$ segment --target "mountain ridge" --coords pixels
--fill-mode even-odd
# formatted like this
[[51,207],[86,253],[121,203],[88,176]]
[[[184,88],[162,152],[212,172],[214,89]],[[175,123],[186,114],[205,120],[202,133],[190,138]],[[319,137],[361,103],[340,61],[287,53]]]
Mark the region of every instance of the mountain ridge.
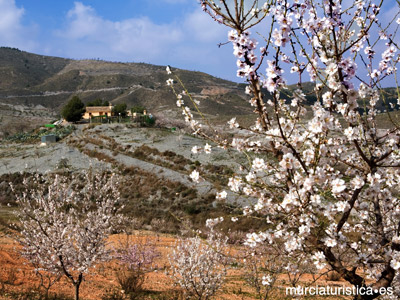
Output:
[[[0,102],[30,105],[40,105],[59,112],[72,95],[76,94],[86,103],[97,98],[109,101],[114,104],[125,102],[129,106],[142,105],[153,111],[165,110],[167,106],[169,110],[178,111],[175,107],[176,98],[165,82],[170,76],[165,72],[165,67],[142,63],[133,63],[111,62],[99,60],[77,60],[55,57],[34,54],[13,48],[1,47],[0,52]],[[246,107],[244,88],[242,85],[215,77],[201,72],[176,69],[177,74],[185,84],[186,88],[204,101],[203,109],[205,113],[228,114],[246,114],[252,111]]]
[[[129,108],[135,106],[143,106],[153,113],[161,113],[169,118],[181,119],[181,109],[176,106],[176,97],[165,81],[172,76],[167,74],[165,67],[143,63],[123,62],[112,62],[100,60],[78,60],[35,54],[8,47],[0,47],[0,136],[5,125],[11,128],[8,132],[17,132],[14,128],[25,122],[28,128],[41,124],[45,121],[53,120],[72,96],[77,95],[85,104],[99,98],[113,104],[126,103]],[[195,100],[201,100],[199,108],[207,117],[220,123],[228,120],[233,117],[253,122],[254,118],[253,109],[248,103],[249,96],[245,94],[245,85],[214,77],[203,72],[178,69],[173,69]],[[388,103],[397,104],[397,97],[396,88],[385,88],[386,105],[382,100],[378,106],[379,111],[390,110]],[[307,97],[306,105],[311,105],[318,100],[314,92],[314,83],[306,82],[301,86]],[[296,85],[290,85],[286,91],[281,94],[282,98],[289,99]],[[184,104],[194,108],[187,98]],[[183,88],[176,84],[176,88],[179,93]],[[270,93],[263,91],[268,99]],[[45,107],[37,111],[36,107]]]

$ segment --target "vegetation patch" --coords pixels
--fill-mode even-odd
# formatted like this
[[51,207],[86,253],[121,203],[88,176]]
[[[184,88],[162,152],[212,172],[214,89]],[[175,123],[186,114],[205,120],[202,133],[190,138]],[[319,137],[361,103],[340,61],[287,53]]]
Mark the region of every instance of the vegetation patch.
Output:
[[64,138],[70,134],[75,130],[75,128],[72,124],[68,126],[55,126],[55,128],[50,128],[42,127],[38,129],[32,131],[28,133],[24,133],[22,132],[5,138],[4,140],[8,142],[26,143],[30,143],[39,142],[42,136],[48,135],[51,134],[56,135],[59,139],[63,139]]

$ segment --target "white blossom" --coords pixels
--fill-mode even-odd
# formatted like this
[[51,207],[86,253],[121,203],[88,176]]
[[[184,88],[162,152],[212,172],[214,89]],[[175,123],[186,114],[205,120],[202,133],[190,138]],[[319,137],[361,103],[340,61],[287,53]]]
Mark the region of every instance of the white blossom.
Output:
[[204,152],[207,154],[210,154],[211,152],[211,146],[207,143],[204,148]]
[[[18,213],[22,228],[20,242],[23,247],[23,255],[35,265],[48,272],[55,274],[64,274],[76,288],[76,296],[79,295],[79,287],[85,275],[93,267],[100,262],[105,261],[111,258],[107,245],[107,237],[111,234],[119,219],[115,206],[119,200],[118,180],[114,174],[110,178],[106,175],[90,173],[73,175],[69,178],[63,176],[50,174],[45,177],[35,176],[34,181],[36,190],[26,190],[23,195],[16,194],[18,204],[22,210]],[[29,186],[25,178],[25,187]]]
[[260,171],[264,169],[265,168],[265,164],[264,160],[259,158],[256,158],[253,160],[252,167],[255,171]]
[[262,278],[262,285],[269,285],[271,284],[273,279],[272,278],[268,273],[266,276],[265,274]]
[[197,170],[193,170],[191,174],[190,173],[190,178],[195,182],[199,182],[200,176],[199,172]]
[[325,245],[329,247],[333,247],[336,246],[337,243],[335,239],[329,238],[328,237],[325,241]]
[[238,128],[239,126],[240,125],[236,122],[236,118],[232,118],[228,123],[228,124],[232,130],[232,128]]
[[191,151],[193,154],[197,154],[199,151],[199,147],[197,146],[193,146],[191,150]]
[[222,191],[217,193],[216,198],[217,200],[221,200],[226,199],[227,196],[227,192],[226,191]]
[[345,181],[343,179],[337,178],[338,179],[334,179],[331,184],[332,186],[332,193],[336,194],[340,194],[342,192],[346,189]]
[[212,232],[208,237],[206,242],[203,242],[200,237],[196,237],[178,241],[178,242],[169,258],[173,278],[174,282],[187,292],[191,296],[195,296],[201,299],[208,299],[215,294],[224,282],[227,272],[227,265],[228,261],[225,255],[227,244],[227,240],[214,232]]
[[[201,1],[202,7],[217,22],[238,28],[229,32],[228,38],[236,58],[237,75],[246,80],[249,108],[255,112],[255,123],[247,128],[245,122],[239,126],[235,116],[228,122],[230,138],[209,137],[222,148],[239,152],[240,165],[228,182],[231,191],[250,201],[242,205],[243,217],[255,214],[268,224],[269,236],[263,232],[248,231],[244,244],[254,253],[261,246],[273,240],[280,252],[277,256],[283,261],[290,261],[285,270],[295,273],[300,271],[297,259],[301,256],[303,263],[312,260],[317,270],[328,268],[341,272],[342,266],[348,270],[357,270],[357,274],[348,271],[346,278],[350,283],[361,280],[372,286],[384,275],[386,286],[400,290],[400,258],[397,239],[400,202],[396,187],[400,186],[400,129],[395,124],[394,113],[387,111],[384,116],[393,121],[382,126],[381,108],[387,105],[395,110],[400,102],[387,101],[397,92],[382,89],[389,82],[394,82],[400,57],[396,44],[398,37],[397,24],[391,24],[383,5],[369,1],[288,1],[265,2],[257,16],[258,28],[264,28],[264,32],[253,34],[248,30],[255,24],[250,10],[238,16],[239,22],[230,20],[228,15],[221,13],[221,7],[226,1]],[[289,77],[291,82],[298,77],[296,90],[286,84]],[[306,80],[315,83],[311,89],[305,85]],[[267,15],[273,15],[275,22],[269,22]],[[285,70],[289,70],[294,73],[288,77]],[[229,4],[222,10],[231,10]],[[398,293],[389,299],[398,299]],[[261,40],[262,47],[255,50]],[[270,37],[262,40],[259,36]],[[208,137],[204,130],[202,136]]]

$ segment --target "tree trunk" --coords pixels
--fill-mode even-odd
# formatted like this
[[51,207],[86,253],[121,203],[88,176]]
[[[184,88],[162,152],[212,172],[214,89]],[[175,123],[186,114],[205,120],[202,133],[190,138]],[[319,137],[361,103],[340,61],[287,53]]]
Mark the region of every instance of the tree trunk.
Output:
[[84,274],[80,273],[78,278],[76,282],[74,283],[75,289],[75,300],[79,300],[79,291],[80,285],[82,281],[83,277],[83,275]]
[[79,300],[79,290],[80,284],[75,284],[75,300]]

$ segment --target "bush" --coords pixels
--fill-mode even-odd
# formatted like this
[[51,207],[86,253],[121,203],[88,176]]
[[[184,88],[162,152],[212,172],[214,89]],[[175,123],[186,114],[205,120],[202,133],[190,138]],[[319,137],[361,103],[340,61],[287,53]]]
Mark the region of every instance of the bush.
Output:
[[127,115],[127,104],[125,103],[120,103],[115,105],[112,111],[114,115],[124,117]]
[[143,106],[135,106],[131,108],[131,112],[132,114],[135,113],[139,113],[143,114],[144,110],[145,110],[147,109]]
[[76,122],[80,120],[85,110],[84,107],[85,107],[83,103],[78,96],[73,96],[71,100],[66,104],[62,110],[61,114],[64,119],[70,122]]
[[172,273],[171,275],[176,284],[186,291],[187,295],[196,299],[209,299],[218,291],[225,279],[227,272],[227,267],[228,261],[224,254],[227,245],[226,240],[219,235],[212,231],[209,235],[207,241],[203,241],[198,236],[184,240],[180,240],[172,254],[169,258],[171,265]]
[[106,291],[105,295],[102,296],[101,300],[125,300],[125,297],[121,290],[115,289],[111,289]]
[[144,117],[144,121],[145,125],[149,126],[153,126],[154,125],[156,121],[154,116],[150,115],[145,115]]
[[98,106],[108,106],[110,105],[108,101],[102,101],[102,100],[98,98],[99,99],[96,99],[92,101],[87,103],[86,105],[87,107]]
[[146,273],[151,272],[154,268],[154,260],[161,255],[156,249],[155,246],[147,241],[133,244],[127,238],[120,249],[117,250],[116,256],[119,261],[119,266],[115,271],[118,283],[128,299],[136,299],[138,295],[142,290],[142,287],[145,279]]

